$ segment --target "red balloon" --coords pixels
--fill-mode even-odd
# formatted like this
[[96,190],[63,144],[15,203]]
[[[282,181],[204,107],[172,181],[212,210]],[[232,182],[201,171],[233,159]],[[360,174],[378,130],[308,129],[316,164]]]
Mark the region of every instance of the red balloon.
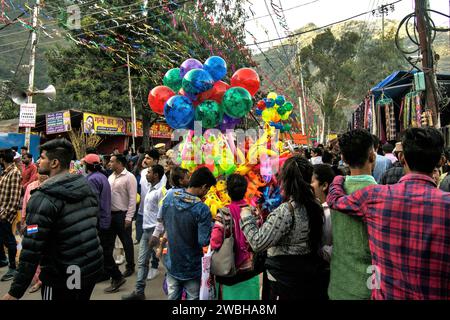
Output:
[[231,86],[228,84],[222,81],[217,81],[211,90],[213,90],[211,95],[206,99],[211,100],[213,100],[220,104],[221,104],[222,100],[223,97],[225,93]]
[[231,87],[242,87],[246,89],[253,96],[256,94],[260,87],[260,80],[258,75],[254,69],[248,68],[241,68],[234,73],[231,79]]
[[164,114],[164,106],[168,99],[175,95],[175,94],[173,90],[166,86],[157,86],[150,91],[148,98],[148,102],[151,109],[156,113],[162,115]]
[[258,109],[263,110],[266,108],[266,105],[264,101],[263,100],[259,100],[261,101],[258,101],[257,106]]

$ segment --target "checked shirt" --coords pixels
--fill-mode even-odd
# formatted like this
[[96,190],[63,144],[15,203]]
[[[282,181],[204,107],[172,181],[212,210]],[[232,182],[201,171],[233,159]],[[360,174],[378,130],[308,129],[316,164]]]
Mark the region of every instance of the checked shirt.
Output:
[[400,179],[398,184],[385,186],[379,185],[368,187],[346,196],[343,186],[344,178],[340,176],[336,177],[330,188],[327,201],[331,208],[347,214],[362,217],[367,223],[372,263],[380,273],[380,284],[379,289],[372,289],[372,299],[413,299],[417,300],[428,299],[450,299],[450,194],[439,190],[431,177],[419,174],[409,174]]

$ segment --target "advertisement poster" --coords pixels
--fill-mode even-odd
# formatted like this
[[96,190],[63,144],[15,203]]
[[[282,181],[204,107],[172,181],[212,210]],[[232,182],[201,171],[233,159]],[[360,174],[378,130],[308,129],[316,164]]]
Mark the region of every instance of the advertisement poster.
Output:
[[55,134],[64,132],[71,131],[71,124],[70,111],[66,111],[51,113],[46,115],[46,134]]
[[89,113],[83,113],[83,118],[84,132],[88,134],[93,134],[118,135],[126,135],[126,123],[122,118],[112,117],[100,115]]

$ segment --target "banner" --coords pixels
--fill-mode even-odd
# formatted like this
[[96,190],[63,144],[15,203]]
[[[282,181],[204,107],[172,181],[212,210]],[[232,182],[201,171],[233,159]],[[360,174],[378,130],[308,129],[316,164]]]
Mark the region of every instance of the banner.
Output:
[[46,134],[53,134],[71,131],[71,124],[70,111],[68,110],[66,111],[51,113],[46,115]]
[[150,129],[150,136],[154,138],[162,138],[171,139],[172,133],[173,131],[168,124],[164,123],[154,123]]
[[36,104],[23,104],[21,105],[20,106],[20,112],[19,127],[35,127],[36,119]]
[[[142,137],[143,135],[143,123],[141,120],[137,120],[136,123],[136,137]],[[127,124],[126,133],[128,136],[132,136],[133,130],[132,126],[132,122],[131,121],[127,121]]]
[[121,118],[112,117],[94,114],[88,113],[83,113],[83,120],[84,132],[90,134],[97,133],[95,134],[116,135],[126,135],[126,125],[125,121]]

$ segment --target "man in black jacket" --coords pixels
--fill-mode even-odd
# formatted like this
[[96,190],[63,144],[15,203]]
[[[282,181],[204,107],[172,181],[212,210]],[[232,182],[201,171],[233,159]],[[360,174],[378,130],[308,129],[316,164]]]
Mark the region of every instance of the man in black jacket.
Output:
[[96,196],[83,176],[69,174],[69,166],[74,153],[72,144],[65,139],[56,139],[48,142],[41,146],[41,157],[39,169],[39,174],[47,174],[50,178],[39,188],[33,191],[27,207],[27,228],[22,244],[22,249],[18,271],[8,293],[2,299],[7,300],[20,299],[27,289],[39,264],[41,268],[40,279],[42,283],[42,300],[89,300],[97,280],[103,271],[103,254],[96,228],[98,211],[98,204]]

